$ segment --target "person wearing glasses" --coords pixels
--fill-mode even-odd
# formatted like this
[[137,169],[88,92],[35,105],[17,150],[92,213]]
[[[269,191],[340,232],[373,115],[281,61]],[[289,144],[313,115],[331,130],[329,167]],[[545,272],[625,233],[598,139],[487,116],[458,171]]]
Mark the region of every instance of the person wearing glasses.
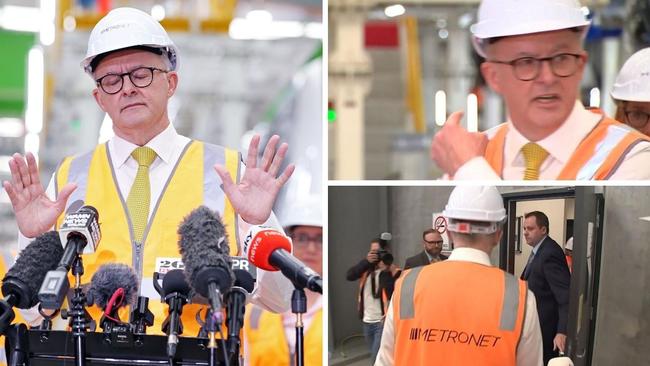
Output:
[[648,122],[650,119],[650,48],[645,48],[638,51],[634,54],[625,62],[616,79],[612,90],[611,95],[617,105],[616,119],[638,130],[644,134],[650,136],[650,126]]
[[[244,323],[245,329],[245,364],[253,366],[287,366],[295,364],[295,328],[296,316],[290,311],[280,314],[275,314],[254,305],[249,305],[246,310]],[[323,275],[322,242],[322,215],[320,197],[312,196],[294,205],[289,205],[286,215],[280,216],[286,232],[291,237],[293,245],[293,255],[318,274]],[[303,314],[304,336],[304,359],[305,365],[322,365],[323,309],[322,295],[306,289],[307,303],[307,312]]]
[[439,262],[447,259],[447,256],[441,254],[443,242],[441,234],[437,231],[431,228],[424,231],[422,236],[423,240],[422,244],[423,246],[423,251],[417,255],[407,258],[404,267],[405,270],[410,268],[427,265],[431,263]]
[[586,110],[579,100],[579,86],[588,57],[582,45],[589,24],[577,0],[483,0],[480,4],[477,23],[471,27],[474,48],[485,60],[479,68],[488,85],[504,99],[508,117],[506,122],[482,133],[470,133],[459,125],[463,112],[454,112],[433,139],[431,147],[431,159],[452,179],[513,180],[595,180],[650,179],[650,142],[647,136],[602,114]]
[[[244,170],[240,154],[236,151],[190,139],[178,134],[168,116],[168,101],[174,94],[179,81],[179,52],[163,27],[148,14],[134,8],[116,8],[100,20],[91,33],[82,67],[95,80],[96,86],[92,93],[98,105],[112,119],[115,136],[86,153],[63,159],[46,190],[41,185],[34,156],[15,154],[9,163],[13,180],[3,184],[12,203],[20,233],[19,243],[22,248],[33,238],[51,229],[60,227],[65,212],[73,212],[83,205],[92,205],[98,210],[102,239],[94,254],[83,255],[85,270],[81,283],[88,283],[99,266],[106,263],[123,263],[132,266],[140,279],[139,295],[150,298],[149,307],[155,317],[155,324],[148,328],[148,332],[161,333],[161,325],[166,316],[167,307],[153,287],[153,272],[164,273],[181,265],[178,243],[178,224],[195,208],[204,205],[219,213],[226,229],[230,255],[243,255],[240,249],[250,225],[267,224],[282,230],[271,210],[279,190],[289,178],[295,168],[291,164],[281,173],[280,168],[288,147],[284,143],[276,150],[279,138],[275,136],[268,142],[261,162],[256,161],[260,137],[252,138]],[[281,312],[289,310],[292,285],[281,273],[258,270],[257,285],[252,294],[252,302],[272,311]],[[183,307],[184,336],[197,336],[199,328],[195,317],[202,305],[190,304]],[[33,325],[42,321],[37,312],[31,311],[26,320]],[[64,328],[66,321],[56,318],[55,329]],[[92,318],[99,321],[100,311],[91,307]],[[120,314],[121,319],[128,319],[128,314]]]

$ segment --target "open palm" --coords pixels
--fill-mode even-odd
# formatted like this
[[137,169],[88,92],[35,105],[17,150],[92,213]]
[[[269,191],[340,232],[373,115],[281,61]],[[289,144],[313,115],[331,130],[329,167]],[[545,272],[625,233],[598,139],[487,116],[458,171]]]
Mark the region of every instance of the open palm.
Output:
[[257,157],[260,140],[260,135],[255,135],[251,141],[248,151],[245,172],[239,183],[235,184],[226,168],[221,165],[215,165],[215,169],[223,182],[223,189],[234,209],[244,221],[250,224],[257,225],[264,223],[269,217],[276,198],[279,191],[288,180],[295,169],[295,165],[291,164],[277,177],[280,167],[288,149],[288,145],[284,143],[276,150],[276,146],[279,140],[279,136],[275,135],[270,138],[265,148],[261,163],[257,165]]
[[77,187],[73,184],[67,184],[59,193],[55,201],[50,200],[46,194],[40,180],[35,159],[32,154],[28,153],[25,160],[20,154],[14,154],[10,160],[9,165],[12,177],[12,181],[4,181],[3,185],[11,202],[16,218],[17,224],[20,231],[25,237],[35,237],[49,230],[63,211],[67,200],[70,195]]

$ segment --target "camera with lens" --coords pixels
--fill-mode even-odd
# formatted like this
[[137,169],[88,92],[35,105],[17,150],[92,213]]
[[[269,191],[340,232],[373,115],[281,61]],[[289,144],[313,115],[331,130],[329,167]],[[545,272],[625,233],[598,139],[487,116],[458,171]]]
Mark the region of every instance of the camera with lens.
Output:
[[393,255],[385,249],[380,249],[376,251],[376,252],[380,261],[389,266],[393,263],[394,259]]

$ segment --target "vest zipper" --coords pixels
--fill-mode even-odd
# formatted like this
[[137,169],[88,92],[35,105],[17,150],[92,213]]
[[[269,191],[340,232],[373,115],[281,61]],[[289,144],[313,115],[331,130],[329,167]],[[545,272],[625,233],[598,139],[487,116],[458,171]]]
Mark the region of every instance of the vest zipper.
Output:
[[[142,270],[143,272],[142,263],[142,245],[141,243],[136,241],[132,241],[132,246],[134,254],[133,259],[133,265],[136,275],[137,273],[138,279],[138,283],[141,284],[143,275]],[[138,286],[141,287],[143,286]]]

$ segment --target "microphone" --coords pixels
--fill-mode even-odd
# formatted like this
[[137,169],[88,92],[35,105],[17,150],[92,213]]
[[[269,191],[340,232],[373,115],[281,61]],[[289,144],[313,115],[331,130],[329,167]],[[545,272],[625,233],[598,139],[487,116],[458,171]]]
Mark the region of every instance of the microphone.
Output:
[[175,356],[178,339],[178,335],[183,333],[183,328],[180,318],[182,314],[182,307],[189,301],[190,287],[186,280],[183,270],[177,269],[167,272],[163,278],[162,284],[164,297],[164,301],[169,305],[169,314],[162,324],[162,331],[168,335],[167,350],[167,355],[171,358]]
[[70,269],[78,255],[85,253],[90,253],[94,252],[101,237],[98,221],[98,214],[96,209],[91,206],[84,206],[76,212],[67,214],[59,231],[61,242],[66,242],[65,248],[62,256],[56,269],[48,272],[39,291],[38,296],[43,308],[55,310],[60,307],[70,287],[69,281],[67,277],[67,273]]
[[322,294],[322,278],[315,272],[291,254],[291,244],[290,239],[283,234],[274,229],[261,226],[253,226],[249,231],[244,243],[244,251],[247,253],[249,261],[258,267],[268,271],[275,271],[279,270],[298,288],[306,288],[312,291]]
[[182,260],[185,266],[185,272],[193,289],[201,295],[208,299],[213,313],[217,318],[218,323],[221,323],[221,293],[226,291],[231,287],[234,280],[234,275],[231,268],[231,260],[224,226],[217,213],[204,206],[200,206],[189,214],[180,225],[178,232],[180,236],[179,244]]
[[120,308],[134,303],[134,300],[138,293],[138,278],[133,269],[129,266],[124,264],[111,263],[100,266],[92,277],[87,293],[88,304],[95,304],[102,309],[103,315],[100,324],[105,333],[110,333],[112,327],[122,323],[119,317],[118,311]]
[[228,336],[227,340],[228,348],[231,356],[239,356],[239,351],[240,341],[239,334],[244,322],[245,307],[247,297],[253,290],[255,282],[252,275],[248,271],[241,269],[234,269],[235,278],[235,282],[233,286],[226,295],[227,319]]
[[38,290],[48,271],[55,269],[63,254],[63,248],[59,239],[59,234],[55,231],[49,231],[37,237],[21,251],[15,263],[7,272],[2,281],[2,293],[5,297],[0,303],[0,333],[4,333],[5,327],[11,324],[14,317],[13,307],[28,309],[38,304]]

